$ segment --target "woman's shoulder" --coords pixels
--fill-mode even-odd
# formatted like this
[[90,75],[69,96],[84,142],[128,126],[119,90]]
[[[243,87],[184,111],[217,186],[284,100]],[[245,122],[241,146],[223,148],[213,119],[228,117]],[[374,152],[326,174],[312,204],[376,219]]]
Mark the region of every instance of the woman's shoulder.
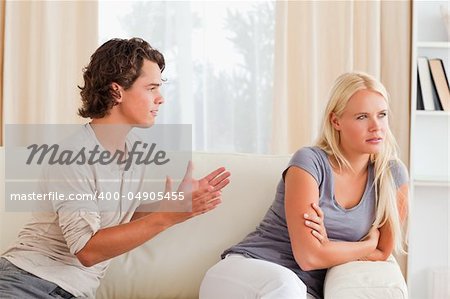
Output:
[[409,181],[409,176],[407,168],[403,162],[399,159],[394,159],[389,161],[389,167],[392,174],[392,176],[395,182],[397,187],[399,187]]
[[323,161],[327,156],[327,155],[324,150],[316,146],[309,146],[307,147],[303,147],[298,150],[294,153],[293,158],[305,158],[311,160],[318,160]]
[[319,184],[322,181],[323,177],[329,171],[326,165],[327,161],[327,156],[325,152],[321,148],[317,147],[303,147],[295,152],[290,161],[288,167],[295,166],[301,168],[311,174],[316,180]]

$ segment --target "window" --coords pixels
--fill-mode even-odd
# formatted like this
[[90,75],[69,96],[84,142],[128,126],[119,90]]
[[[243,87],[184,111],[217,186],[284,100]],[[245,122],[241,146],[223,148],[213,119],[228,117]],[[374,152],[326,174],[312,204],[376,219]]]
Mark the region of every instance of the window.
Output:
[[166,68],[162,76],[167,80],[162,90],[166,101],[160,111],[157,123],[192,123],[194,150],[207,151],[263,153],[269,152],[269,146],[273,100],[273,55],[274,50],[275,3],[270,1],[240,2],[186,2],[182,1],[170,2],[155,2],[99,2],[99,44],[113,37],[127,38],[132,37],[141,37],[163,53],[166,59]]

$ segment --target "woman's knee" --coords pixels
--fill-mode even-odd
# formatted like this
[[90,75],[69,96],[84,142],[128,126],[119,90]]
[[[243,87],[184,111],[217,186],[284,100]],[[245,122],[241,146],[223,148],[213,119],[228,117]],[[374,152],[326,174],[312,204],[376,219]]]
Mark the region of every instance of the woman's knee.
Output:
[[289,269],[274,263],[256,259],[248,258],[241,256],[230,256],[213,266],[206,274],[201,285],[200,294],[200,299],[219,298],[262,298],[266,299],[273,298],[306,298],[306,287],[294,272]]
[[268,274],[265,282],[260,289],[258,298],[306,298],[307,289],[305,285],[294,272],[289,269],[279,265],[275,265],[278,267],[272,267],[272,269]]

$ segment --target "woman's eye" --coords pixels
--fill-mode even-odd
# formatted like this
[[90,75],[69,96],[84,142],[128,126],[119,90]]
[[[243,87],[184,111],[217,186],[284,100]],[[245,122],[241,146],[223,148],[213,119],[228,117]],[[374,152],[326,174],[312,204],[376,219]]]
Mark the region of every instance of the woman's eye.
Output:
[[366,116],[365,115],[361,115],[357,117],[357,120],[362,120],[366,118]]

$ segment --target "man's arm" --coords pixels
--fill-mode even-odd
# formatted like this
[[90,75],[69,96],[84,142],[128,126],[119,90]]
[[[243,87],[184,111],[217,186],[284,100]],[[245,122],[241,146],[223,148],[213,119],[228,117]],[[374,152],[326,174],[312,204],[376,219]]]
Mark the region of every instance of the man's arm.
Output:
[[378,242],[379,231],[374,229],[367,240],[356,242],[338,242],[330,241],[321,243],[311,232],[311,229],[304,225],[303,218],[304,214],[313,215],[314,211],[311,206],[314,203],[318,204],[319,194],[318,184],[315,180],[309,173],[302,169],[297,167],[290,167],[285,178],[285,205],[286,219],[294,257],[301,268],[306,271],[328,268],[340,264],[359,259],[368,255],[374,250]]
[[205,213],[215,208],[221,202],[220,195],[220,191],[211,192],[209,187],[192,192],[192,212],[156,212],[150,213],[134,221],[112,227],[101,229],[97,231],[80,251],[76,255],[79,260],[84,266],[89,267],[127,252],[141,245],[169,227],[186,220],[197,215]]
[[[160,211],[152,212],[135,212],[131,220],[131,222],[112,227],[101,229],[94,234],[86,244],[76,255],[79,260],[83,265],[88,267],[117,256],[133,249],[144,243],[171,226],[214,209],[221,201],[221,190],[230,183],[229,178],[230,174],[224,167],[220,167],[203,178],[198,180],[192,178],[193,165],[189,162],[185,175],[177,191],[182,192],[187,196],[179,210],[175,208],[171,203],[164,203]],[[166,185],[166,192],[172,192],[172,180],[167,176]],[[171,212],[175,210],[184,211],[187,203],[191,204],[189,212]]]

